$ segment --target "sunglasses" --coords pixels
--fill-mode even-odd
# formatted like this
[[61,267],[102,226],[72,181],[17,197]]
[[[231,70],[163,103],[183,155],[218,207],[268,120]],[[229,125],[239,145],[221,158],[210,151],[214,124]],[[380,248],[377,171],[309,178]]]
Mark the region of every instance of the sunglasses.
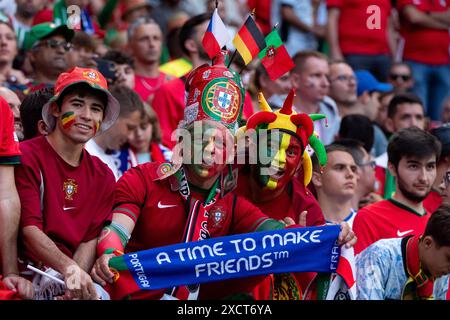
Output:
[[398,81],[396,80],[400,78],[404,81],[407,81],[411,79],[411,76],[409,75],[404,75],[394,74],[390,74],[390,79],[394,81]]
[[49,40],[40,41],[38,45],[44,45],[48,47],[48,48],[55,49],[61,47],[67,52],[71,50],[73,46],[72,45],[71,43],[64,41],[60,41],[53,39],[47,39]]

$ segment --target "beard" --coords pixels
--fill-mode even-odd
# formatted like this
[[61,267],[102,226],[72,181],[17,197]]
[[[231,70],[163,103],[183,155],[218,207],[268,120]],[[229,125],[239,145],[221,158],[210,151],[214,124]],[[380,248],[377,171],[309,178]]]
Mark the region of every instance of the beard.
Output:
[[406,183],[401,179],[399,175],[397,175],[398,181],[398,187],[399,189],[402,193],[404,197],[413,202],[418,203],[422,202],[429,194],[431,190],[431,186],[429,189],[424,195],[420,195],[411,191],[407,190]]

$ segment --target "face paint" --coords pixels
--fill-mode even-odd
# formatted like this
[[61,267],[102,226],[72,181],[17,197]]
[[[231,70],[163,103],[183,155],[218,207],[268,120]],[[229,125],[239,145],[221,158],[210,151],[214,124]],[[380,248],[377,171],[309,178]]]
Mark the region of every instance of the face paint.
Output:
[[63,114],[61,119],[63,127],[65,130],[69,130],[71,128],[75,121],[75,116],[74,112],[67,112]]
[[[275,137],[274,141],[268,141],[268,155],[271,159],[270,163],[266,165],[260,164],[258,171],[259,175],[258,179],[263,186],[270,190],[282,189],[290,182],[298,167],[302,158],[302,150],[300,141],[292,135],[283,132],[279,132],[272,137]],[[269,134],[269,138],[273,133]]]
[[101,122],[95,122],[94,129],[93,128],[94,132],[94,136],[95,136],[99,129],[101,124]]

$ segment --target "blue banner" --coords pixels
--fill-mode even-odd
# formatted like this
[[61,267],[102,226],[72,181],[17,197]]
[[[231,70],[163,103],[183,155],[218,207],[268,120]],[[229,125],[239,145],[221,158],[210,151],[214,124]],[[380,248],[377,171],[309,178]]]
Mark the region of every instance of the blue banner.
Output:
[[139,287],[144,290],[149,290],[238,278],[275,273],[298,272],[336,272],[340,251],[336,243],[340,229],[339,225],[317,227],[295,228],[263,232],[259,232],[209,239],[196,242],[184,243],[132,253],[121,256],[124,260]]

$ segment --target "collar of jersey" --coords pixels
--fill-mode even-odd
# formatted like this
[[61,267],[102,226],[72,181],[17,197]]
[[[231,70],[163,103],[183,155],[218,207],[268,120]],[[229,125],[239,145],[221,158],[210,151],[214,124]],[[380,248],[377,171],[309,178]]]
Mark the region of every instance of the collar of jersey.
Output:
[[404,204],[399,202],[392,198],[391,198],[387,200],[389,201],[396,206],[402,209],[410,212],[421,217],[426,215],[427,213],[425,209],[424,212],[422,214]]

